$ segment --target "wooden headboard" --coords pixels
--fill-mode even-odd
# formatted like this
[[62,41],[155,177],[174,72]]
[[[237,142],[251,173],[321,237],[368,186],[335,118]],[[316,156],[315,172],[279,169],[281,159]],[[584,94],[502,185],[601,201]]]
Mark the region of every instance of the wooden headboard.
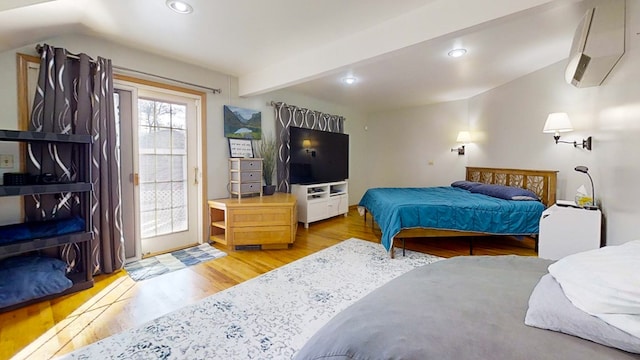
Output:
[[491,184],[496,184],[517,187],[527,189],[537,194],[540,198],[543,204],[548,207],[554,204],[556,200],[556,193],[557,171],[551,170],[533,170],[478,167],[466,167],[466,180]]

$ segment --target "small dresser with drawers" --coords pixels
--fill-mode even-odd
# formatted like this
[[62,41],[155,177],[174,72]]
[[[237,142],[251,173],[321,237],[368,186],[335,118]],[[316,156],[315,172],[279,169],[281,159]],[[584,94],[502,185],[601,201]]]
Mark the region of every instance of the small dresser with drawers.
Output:
[[262,159],[258,158],[229,158],[229,187],[230,197],[236,196],[239,198],[245,195],[253,195],[258,194],[262,197]]

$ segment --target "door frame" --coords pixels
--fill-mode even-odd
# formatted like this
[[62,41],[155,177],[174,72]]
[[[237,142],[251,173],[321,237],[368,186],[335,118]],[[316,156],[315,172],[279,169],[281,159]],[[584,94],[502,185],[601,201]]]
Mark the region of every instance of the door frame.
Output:
[[[121,87],[125,89],[136,88],[143,88],[158,92],[163,92],[180,96],[188,96],[196,99],[197,106],[199,110],[196,115],[197,131],[197,147],[196,162],[199,169],[197,197],[200,203],[196,216],[199,229],[200,229],[198,243],[202,243],[208,239],[208,204],[206,200],[207,188],[207,183],[204,178],[203,174],[207,174],[207,161],[206,157],[207,153],[206,134],[206,104],[207,96],[206,92],[196,90],[134,77],[127,75],[114,73],[114,87]],[[141,239],[137,238],[135,242],[135,258],[127,259],[127,261],[142,259]]]

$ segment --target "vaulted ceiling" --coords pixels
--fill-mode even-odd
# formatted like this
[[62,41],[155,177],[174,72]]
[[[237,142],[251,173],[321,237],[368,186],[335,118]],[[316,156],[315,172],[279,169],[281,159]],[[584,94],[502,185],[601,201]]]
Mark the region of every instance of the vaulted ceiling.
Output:
[[[72,33],[86,34],[239,77],[240,96],[248,96],[286,88],[329,101],[371,111],[438,102],[465,99],[567,58],[574,32],[587,7],[584,1],[570,0],[186,0],[195,10],[187,15],[173,13],[162,0],[3,0],[0,4],[0,52]],[[452,48],[467,48],[467,53],[458,59],[446,55]],[[346,75],[358,78],[355,84],[347,86],[341,81]]]

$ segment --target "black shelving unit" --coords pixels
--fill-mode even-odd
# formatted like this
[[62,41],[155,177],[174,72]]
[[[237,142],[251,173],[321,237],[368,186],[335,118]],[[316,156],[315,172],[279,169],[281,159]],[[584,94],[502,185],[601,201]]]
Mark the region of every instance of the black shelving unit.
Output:
[[92,186],[91,181],[91,153],[92,139],[90,135],[72,135],[30,131],[0,130],[0,141],[7,141],[29,143],[50,143],[69,144],[69,146],[76,146],[80,153],[79,175],[79,182],[67,183],[39,184],[16,186],[0,186],[0,196],[27,196],[35,194],[50,194],[71,192],[78,193],[81,200],[81,213],[85,223],[84,231],[56,236],[16,241],[0,245],[0,258],[8,257],[68,244],[77,244],[79,251],[79,260],[73,270],[66,276],[73,281],[73,286],[62,293],[54,294],[1,308],[0,313],[33,303],[93,287],[93,280],[91,264],[91,242],[93,238],[92,227],[90,215]]

